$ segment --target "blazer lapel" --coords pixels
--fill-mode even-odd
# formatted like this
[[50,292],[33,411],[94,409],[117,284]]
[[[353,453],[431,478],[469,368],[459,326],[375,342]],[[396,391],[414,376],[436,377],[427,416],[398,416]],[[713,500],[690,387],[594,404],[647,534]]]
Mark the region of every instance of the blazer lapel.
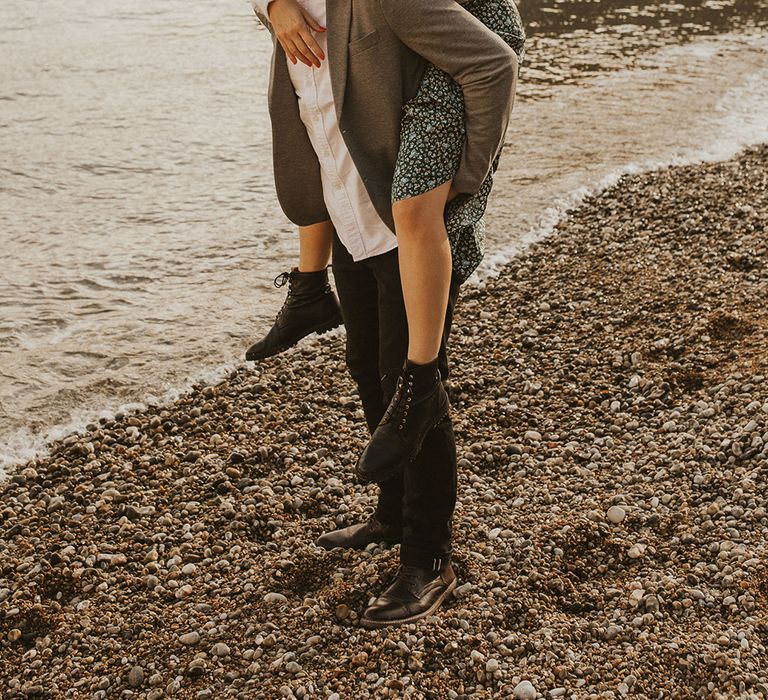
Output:
[[326,0],[327,31],[328,37],[328,57],[331,74],[331,80],[337,117],[340,121],[342,110],[347,80],[348,62],[348,49],[352,10],[352,0]]

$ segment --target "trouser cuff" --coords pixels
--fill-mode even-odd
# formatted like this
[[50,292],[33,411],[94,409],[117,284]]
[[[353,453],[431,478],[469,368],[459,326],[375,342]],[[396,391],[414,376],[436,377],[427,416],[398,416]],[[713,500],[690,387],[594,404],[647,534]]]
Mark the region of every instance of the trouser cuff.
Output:
[[400,558],[400,564],[407,566],[412,566],[434,572],[436,574],[445,569],[451,562],[451,553],[437,553],[411,548],[401,545]]

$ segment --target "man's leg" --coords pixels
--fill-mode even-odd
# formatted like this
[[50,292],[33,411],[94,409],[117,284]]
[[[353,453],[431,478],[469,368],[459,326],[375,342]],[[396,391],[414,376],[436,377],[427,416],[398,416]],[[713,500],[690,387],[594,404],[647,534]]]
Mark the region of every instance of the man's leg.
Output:
[[[449,564],[451,548],[451,520],[456,502],[456,449],[452,423],[450,416],[428,433],[421,450],[415,460],[406,467],[403,504],[404,530],[401,560],[403,564],[433,568],[436,560]],[[404,360],[408,345],[407,323],[404,304],[399,293],[399,272],[382,261],[376,269],[379,286],[380,364],[385,403],[389,403]],[[448,378],[447,343],[460,286],[454,279],[450,286],[443,333],[438,355],[438,367],[444,380]]]
[[[427,433],[420,453],[405,471],[403,510],[404,522],[403,543],[401,547],[401,569],[394,583],[365,614],[363,624],[370,626],[390,625],[421,617],[434,611],[455,585],[455,578],[450,564],[451,542],[451,521],[456,501],[456,449],[451,419],[447,418]],[[395,390],[395,383],[402,370],[408,347],[408,331],[397,260],[381,256],[372,262],[378,284],[379,305],[380,363],[385,400],[390,399]],[[442,342],[438,355],[438,365],[443,378],[448,376],[446,344],[459,287],[453,279],[450,289]],[[421,592],[417,596],[412,593],[416,588]]]
[[[400,558],[403,564],[416,566],[433,565],[436,571],[450,562],[452,531],[452,519],[457,499],[457,460],[455,438],[450,415],[428,434],[416,459],[405,467],[404,486],[405,494],[403,506],[405,526]],[[449,373],[447,345],[460,286],[454,278],[451,282],[444,328],[438,361],[441,376],[445,382]]]
[[[368,261],[355,262],[336,236],[333,251],[333,271],[347,333],[346,358],[349,371],[357,385],[368,427],[371,432],[375,429],[382,417],[386,406],[380,378],[379,362],[380,348],[379,319],[379,293],[376,279]],[[378,505],[372,520],[366,523],[323,535],[318,541],[319,546],[330,548],[337,546],[358,548],[364,547],[372,541],[400,541],[402,530],[403,477],[401,475],[381,484]]]

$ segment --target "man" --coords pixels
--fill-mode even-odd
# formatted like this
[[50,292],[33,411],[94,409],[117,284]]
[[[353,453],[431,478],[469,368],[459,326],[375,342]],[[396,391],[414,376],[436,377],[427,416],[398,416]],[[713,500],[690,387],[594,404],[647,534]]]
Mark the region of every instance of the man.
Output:
[[[278,27],[269,91],[277,195],[284,212],[307,235],[315,227],[333,227],[333,269],[347,335],[347,365],[358,386],[369,430],[388,424],[406,439],[424,429],[418,401],[408,398],[434,379],[418,367],[404,366],[408,344],[408,328],[398,267],[398,249],[391,203],[392,179],[398,150],[402,107],[416,92],[428,61],[445,71],[463,88],[467,134],[465,150],[452,186],[457,193],[474,193],[480,188],[503,141],[516,78],[517,58],[512,50],[453,0],[353,0],[301,0],[299,11],[317,33],[302,34],[300,21],[293,30]],[[323,547],[363,548],[376,541],[401,542],[401,566],[393,583],[363,614],[362,625],[376,627],[414,621],[433,613],[457,584],[451,561],[451,521],[456,500],[456,449],[450,415],[425,433],[420,451],[402,472],[383,481],[376,513],[366,522],[322,535],[316,543]],[[459,286],[455,278],[451,283],[443,337],[436,365],[443,380],[448,376],[446,345]],[[295,5],[295,0],[254,1],[260,20],[271,29],[270,16],[281,3]],[[403,397],[385,414],[391,398]]]

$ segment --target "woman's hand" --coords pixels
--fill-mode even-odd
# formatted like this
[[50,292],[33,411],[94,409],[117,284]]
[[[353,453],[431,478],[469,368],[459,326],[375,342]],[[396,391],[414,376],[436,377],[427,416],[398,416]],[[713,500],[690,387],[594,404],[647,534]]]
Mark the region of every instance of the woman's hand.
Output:
[[312,30],[319,32],[326,32],[325,28],[319,25],[299,4],[296,0],[272,0],[269,4],[267,9],[269,21],[272,25],[275,35],[289,59],[294,65],[299,61],[308,66],[320,67],[325,55],[312,34]]

